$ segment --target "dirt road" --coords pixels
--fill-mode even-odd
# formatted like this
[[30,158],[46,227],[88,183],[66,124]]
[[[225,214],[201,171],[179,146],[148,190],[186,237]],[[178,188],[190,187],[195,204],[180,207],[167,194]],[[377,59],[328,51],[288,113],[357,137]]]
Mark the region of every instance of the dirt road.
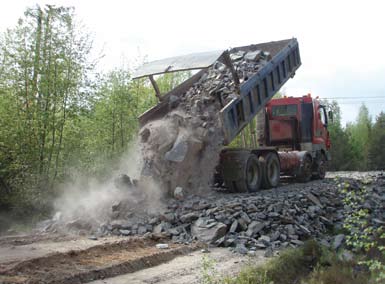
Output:
[[256,254],[252,256],[245,256],[231,252],[229,249],[223,248],[212,248],[209,253],[203,253],[199,250],[186,255],[177,257],[166,263],[132,273],[123,275],[108,279],[95,281],[90,283],[97,284],[124,284],[128,283],[135,284],[153,283],[164,284],[186,284],[201,283],[203,271],[203,264],[206,263],[210,264],[210,268],[205,270],[207,272],[213,272],[219,275],[228,275],[232,276],[239,272],[241,268],[249,263],[258,264],[265,262],[267,258],[263,256],[264,252],[261,250],[256,252]]
[[[168,261],[178,255],[182,255],[199,248],[199,244],[179,245],[173,244],[169,244],[169,249],[165,250],[160,250],[155,246],[159,241],[163,242],[165,240],[157,240],[131,237],[126,239],[110,238],[94,242],[83,239],[75,241],[61,242],[53,242],[30,244],[17,247],[2,247],[0,253],[2,256],[0,262],[0,283],[85,283],[94,280],[132,272]],[[12,255],[12,250],[16,251]]]

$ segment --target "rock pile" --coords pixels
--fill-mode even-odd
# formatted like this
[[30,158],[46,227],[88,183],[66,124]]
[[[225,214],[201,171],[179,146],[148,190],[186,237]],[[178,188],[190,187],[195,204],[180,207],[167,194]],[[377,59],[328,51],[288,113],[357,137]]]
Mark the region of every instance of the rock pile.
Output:
[[[171,193],[178,186],[195,193],[206,189],[212,177],[219,158],[219,153],[223,143],[223,134],[219,117],[219,111],[229,102],[238,96],[238,90],[231,71],[224,63],[218,61],[212,65],[189,90],[179,96],[170,96],[169,101],[169,114],[159,119],[150,121],[140,130],[142,154],[144,162],[142,174],[154,180],[155,184],[166,192]],[[270,57],[269,53],[258,50],[247,52],[240,51],[230,55],[235,69],[241,82],[247,80],[251,75],[256,73],[267,61]]]
[[[205,197],[190,195],[181,200],[175,199],[169,199],[165,210],[158,214],[149,214],[146,210],[138,211],[140,204],[132,212],[127,201],[116,204],[111,208],[111,220],[95,228],[92,232],[95,236],[116,235],[128,236],[133,235],[162,235],[170,237],[173,242],[180,243],[188,243],[194,240],[198,240],[218,246],[233,247],[238,253],[246,253],[261,249],[267,249],[267,254],[280,247],[297,246],[310,237],[316,238],[326,244],[338,248],[344,240],[344,235],[340,235],[333,238],[327,237],[326,232],[333,227],[340,227],[347,215],[351,213],[350,209],[343,205],[342,199],[343,195],[339,186],[340,182],[335,180],[328,179],[321,181],[315,181],[305,184],[291,184],[282,186],[276,189],[262,191],[252,194],[231,194],[220,192],[213,192]],[[381,227],[385,222],[385,174],[376,174],[368,187],[370,192],[362,206],[371,210],[371,221]],[[93,227],[84,220],[75,220],[64,224],[65,229],[79,233]],[[45,224],[48,231],[56,230],[64,226],[60,222],[60,215]],[[362,187],[362,183],[350,181],[351,190],[358,190]]]

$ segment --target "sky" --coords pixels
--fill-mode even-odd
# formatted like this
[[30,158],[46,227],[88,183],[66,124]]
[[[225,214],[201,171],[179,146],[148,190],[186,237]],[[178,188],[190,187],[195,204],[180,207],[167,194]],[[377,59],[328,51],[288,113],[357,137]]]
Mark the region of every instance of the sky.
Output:
[[258,0],[250,1],[206,0],[180,1],[174,0],[144,0],[140,1],[120,0],[99,1],[93,0],[57,0],[47,1],[14,0],[4,3],[0,12],[0,31],[14,26],[26,8],[36,5],[50,4],[75,7],[77,17],[93,36],[95,53],[103,52],[104,56],[97,67],[101,70],[109,70],[146,56],[148,61],[196,52],[208,51],[295,37],[299,41],[302,64],[297,73],[282,89],[287,96],[300,96],[310,93],[321,98],[336,98],[341,107],[343,124],[356,119],[360,105],[364,102],[373,118],[385,109],[385,16],[385,2],[372,0],[361,1],[349,0],[298,1]]

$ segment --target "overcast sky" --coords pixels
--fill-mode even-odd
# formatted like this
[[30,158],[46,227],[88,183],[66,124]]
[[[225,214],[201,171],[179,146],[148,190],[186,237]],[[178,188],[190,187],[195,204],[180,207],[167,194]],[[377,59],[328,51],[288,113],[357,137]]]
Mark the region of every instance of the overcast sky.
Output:
[[103,50],[105,56],[98,67],[106,70],[122,65],[122,58],[132,61],[142,55],[151,60],[194,52],[215,50],[250,44],[296,37],[299,41],[302,64],[295,77],[284,86],[285,94],[292,96],[299,96],[311,93],[322,98],[346,98],[337,100],[341,106],[344,122],[355,120],[361,103],[365,102],[373,116],[385,110],[385,2],[372,0],[360,1],[325,0],[321,1],[276,1],[272,0],[234,1],[221,0],[217,1],[202,0],[122,1],[63,0],[47,1],[13,0],[2,4],[0,15],[0,32],[15,25],[27,6],[51,4],[75,7],[77,16],[94,36],[96,50]]

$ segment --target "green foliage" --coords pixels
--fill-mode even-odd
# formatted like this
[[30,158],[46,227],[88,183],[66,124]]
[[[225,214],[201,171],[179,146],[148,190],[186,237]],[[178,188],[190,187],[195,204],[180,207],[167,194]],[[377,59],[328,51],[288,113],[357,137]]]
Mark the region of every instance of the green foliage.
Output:
[[241,270],[237,276],[233,277],[226,276],[219,280],[217,278],[212,282],[204,282],[208,283],[249,284],[295,284],[299,283],[308,284],[342,284],[346,283],[359,284],[371,283],[369,279],[370,275],[365,272],[361,272],[357,273],[357,263],[355,259],[347,261],[340,259],[336,252],[321,246],[314,240],[306,241],[304,246],[294,249],[288,249],[280,253],[280,255],[261,265],[256,265],[251,262]]
[[[57,193],[58,185],[80,172],[87,176],[107,177],[120,157],[135,140],[138,129],[138,116],[157,103],[152,86],[145,80],[132,81],[130,69],[124,67],[113,70],[104,74],[94,74],[95,63],[91,59],[92,38],[76,22],[73,8],[57,7],[48,5],[42,8],[38,6],[28,9],[15,27],[5,32],[0,39],[0,209],[10,214],[8,218],[28,216],[49,212],[51,202]],[[190,72],[178,72],[156,77],[161,93],[166,93],[191,75]]]
[[367,107],[363,104],[360,108],[358,116],[355,124],[351,123],[347,125],[346,130],[347,135],[348,133],[349,140],[353,154],[354,160],[354,168],[360,170],[364,170],[368,169],[368,147],[370,139],[371,131],[371,119]]
[[370,194],[371,194],[365,186],[353,186],[348,182],[341,182],[339,186],[344,197],[343,201],[345,206],[346,207],[351,209],[351,213],[346,218],[344,224],[344,228],[348,230],[347,240],[347,244],[352,247],[354,251],[365,254],[365,256],[360,263],[368,267],[372,274],[372,277],[375,281],[375,283],[385,283],[385,230],[382,226],[376,227],[370,222],[370,212],[362,206],[365,202]]
[[256,266],[252,264],[247,266],[234,278],[225,278],[224,283],[251,284],[269,284],[271,283],[278,284],[299,283],[300,280],[306,277],[321,258],[322,254],[322,249],[316,241],[308,240],[302,247],[295,249],[288,249],[281,252],[279,256],[272,259],[265,264],[260,266]]
[[371,130],[371,139],[368,148],[369,168],[376,170],[385,170],[385,152],[384,148],[385,136],[385,113],[381,112],[378,116],[374,125]]
[[222,283],[221,278],[219,274],[215,268],[215,264],[216,264],[215,260],[206,255],[202,257],[201,264],[201,283],[204,284],[217,284]]

